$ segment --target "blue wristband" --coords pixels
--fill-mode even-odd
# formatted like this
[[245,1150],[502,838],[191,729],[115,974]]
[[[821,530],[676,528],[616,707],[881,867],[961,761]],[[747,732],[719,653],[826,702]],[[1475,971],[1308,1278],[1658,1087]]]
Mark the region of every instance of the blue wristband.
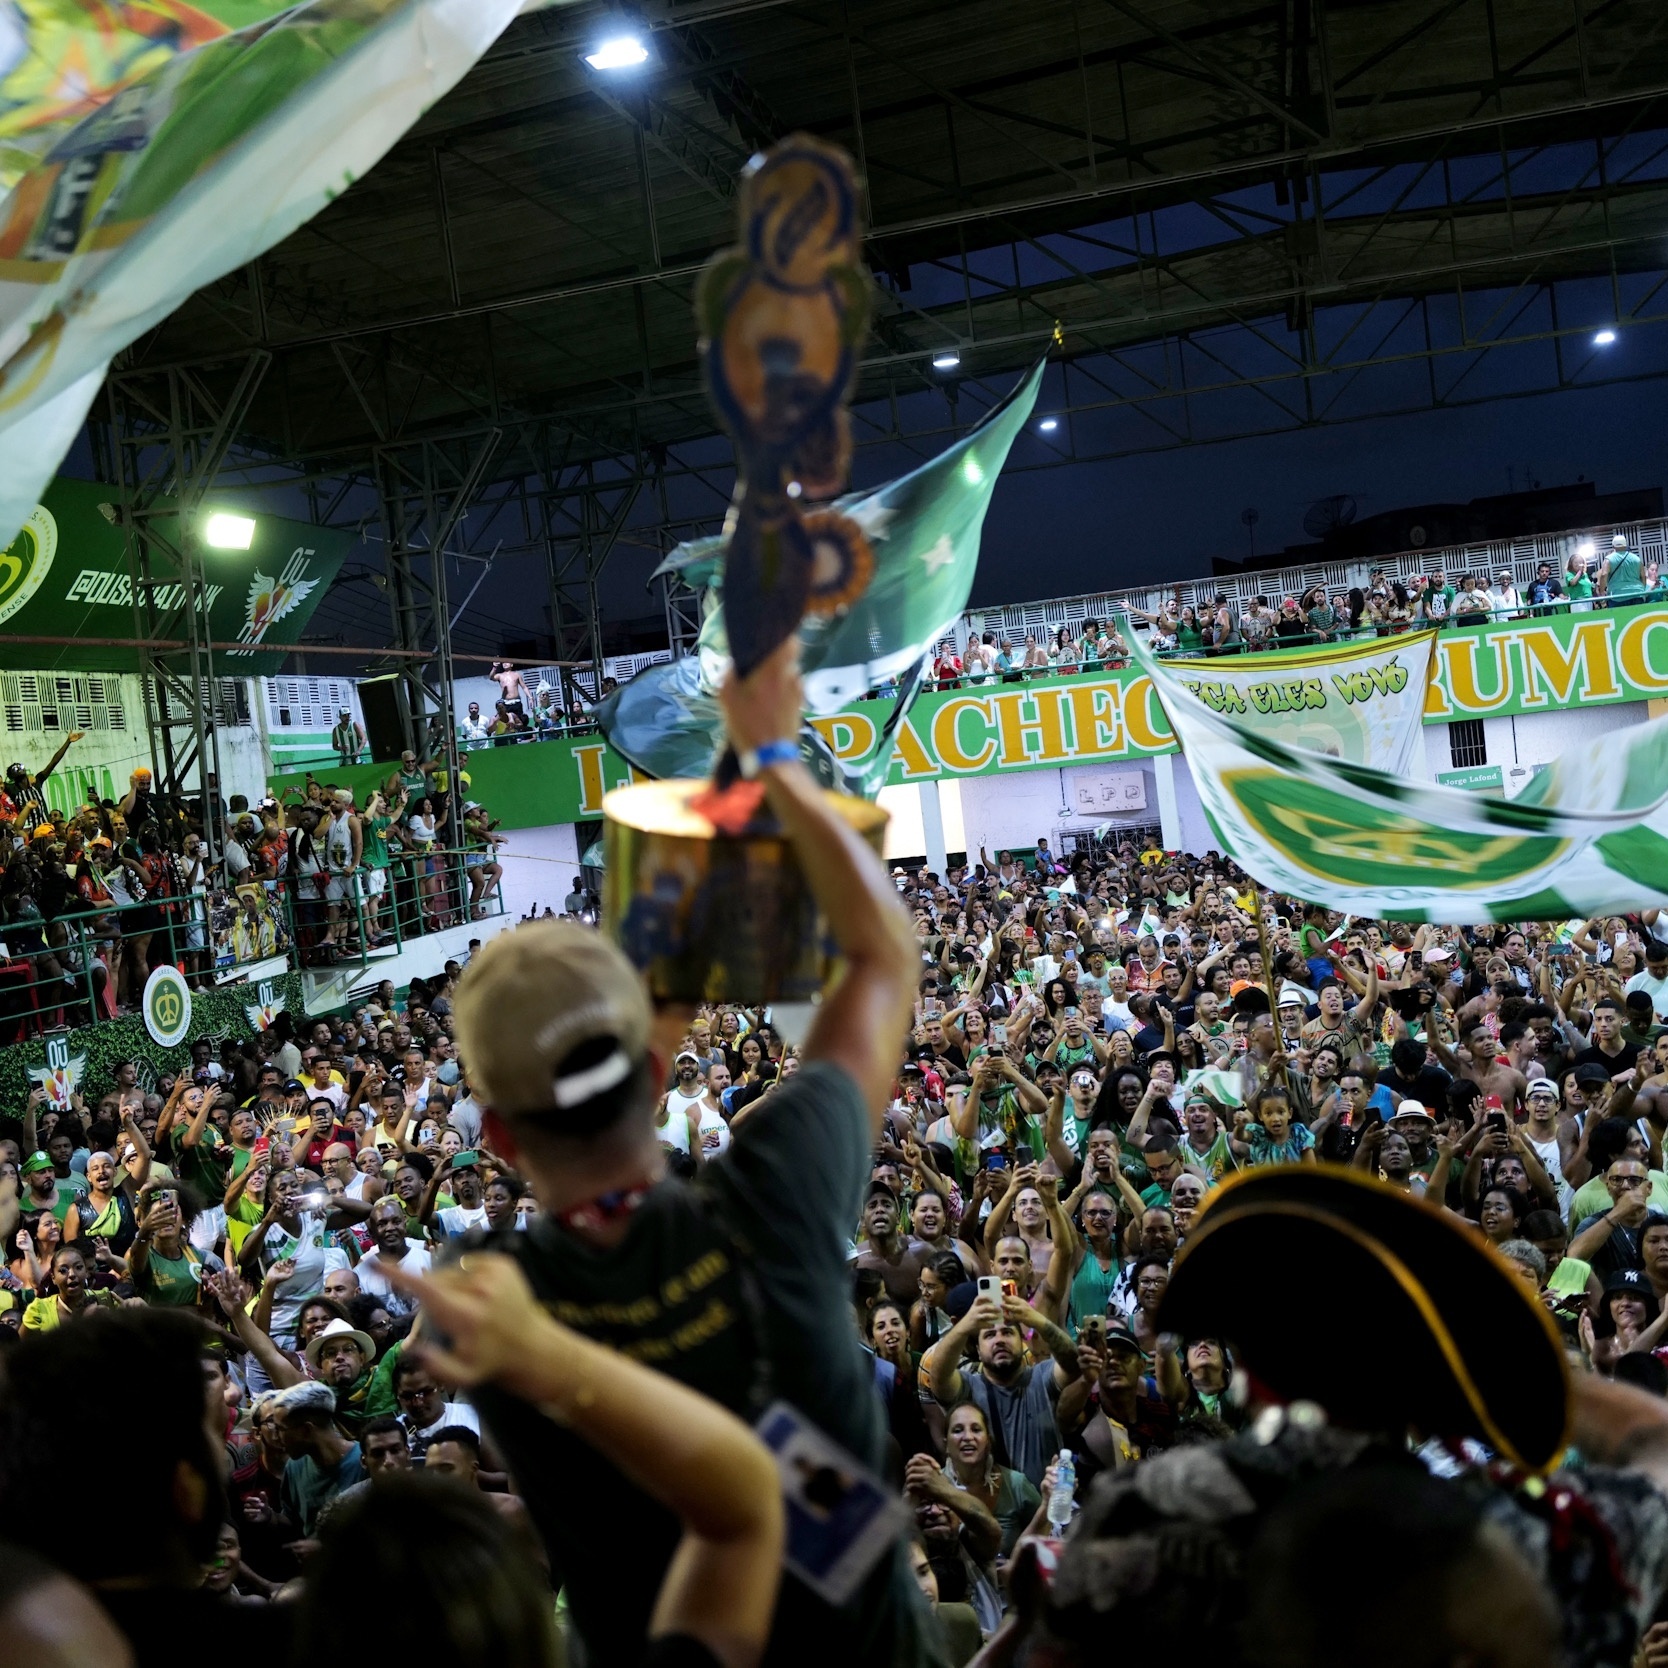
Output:
[[762,770],[772,765],[797,761],[801,755],[797,740],[783,738],[762,743],[757,749],[744,750],[737,756],[742,774],[747,780],[757,777]]

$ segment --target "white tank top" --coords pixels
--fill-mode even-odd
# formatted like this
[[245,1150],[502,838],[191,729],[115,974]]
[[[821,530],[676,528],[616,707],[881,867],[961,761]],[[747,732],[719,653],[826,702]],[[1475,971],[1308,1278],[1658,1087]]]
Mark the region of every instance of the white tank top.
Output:
[[344,816],[332,821],[327,838],[327,854],[330,870],[343,874],[352,868],[352,833],[349,818]]

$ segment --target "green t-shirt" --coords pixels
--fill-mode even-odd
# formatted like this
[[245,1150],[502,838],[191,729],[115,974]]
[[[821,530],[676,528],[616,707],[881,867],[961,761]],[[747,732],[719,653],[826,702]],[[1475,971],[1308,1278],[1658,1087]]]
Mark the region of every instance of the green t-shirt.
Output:
[[222,1143],[219,1132],[211,1125],[205,1125],[197,1144],[189,1147],[182,1145],[183,1124],[170,1131],[170,1167],[177,1178],[203,1195],[205,1203],[211,1206],[219,1201],[225,1190],[225,1175],[213,1154]]
[[1566,577],[1564,588],[1567,597],[1578,600],[1590,598],[1593,594],[1594,586],[1590,573],[1585,570],[1578,575],[1572,574]]
[[1640,556],[1631,550],[1615,553],[1611,558],[1607,586],[1607,595],[1613,598],[1625,596],[1635,597],[1643,595],[1642,566]]
[[1227,1172],[1239,1168],[1225,1133],[1219,1129],[1210,1147],[1201,1153],[1192,1147],[1185,1137],[1181,1149],[1182,1157],[1189,1163],[1198,1166],[1205,1171],[1212,1186],[1220,1181]]
[[134,1278],[134,1292],[152,1305],[172,1307],[190,1307],[196,1304],[204,1273],[203,1259],[192,1247],[182,1244],[182,1256],[172,1259],[161,1256],[153,1246],[141,1272]]
[[[1585,1218],[1608,1211],[1614,1204],[1602,1176],[1594,1176],[1576,1191],[1568,1212],[1567,1221],[1572,1235]],[[1649,1175],[1649,1207],[1651,1211],[1668,1214],[1668,1175],[1651,1169]]]
[[1083,1043],[1075,1048],[1063,1039],[1056,1047],[1052,1056],[1053,1062],[1066,1072],[1080,1063],[1094,1060],[1094,1050],[1092,1044],[1086,1037]]
[[69,1211],[80,1198],[85,1197],[90,1190],[84,1178],[73,1173],[69,1178],[56,1178],[56,1196],[51,1211],[61,1225],[65,1223]]
[[384,815],[362,819],[363,840],[362,859],[367,867],[375,869],[388,868],[390,860],[386,840],[386,832],[392,821],[391,817]]

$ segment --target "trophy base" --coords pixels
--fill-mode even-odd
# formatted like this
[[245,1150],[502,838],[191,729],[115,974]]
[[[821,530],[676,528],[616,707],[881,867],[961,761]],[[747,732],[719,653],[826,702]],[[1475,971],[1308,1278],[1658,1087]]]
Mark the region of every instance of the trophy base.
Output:
[[[666,1002],[759,1004],[809,1002],[823,989],[835,958],[814,898],[791,847],[779,832],[725,835],[691,805],[712,787],[706,780],[670,780],[635,784],[609,792],[604,801],[605,843],[603,927],[645,976],[653,999]],[[888,814],[866,799],[828,792],[827,803],[880,855]]]

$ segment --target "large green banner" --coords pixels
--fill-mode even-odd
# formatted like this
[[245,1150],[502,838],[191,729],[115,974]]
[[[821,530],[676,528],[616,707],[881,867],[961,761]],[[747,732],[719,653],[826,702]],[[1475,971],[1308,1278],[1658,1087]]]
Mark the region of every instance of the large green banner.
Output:
[[[1347,745],[1356,727],[1363,747],[1402,732],[1430,654],[1422,723],[1554,710],[1583,704],[1638,703],[1668,695],[1668,605],[1647,606],[1443,631],[1432,655],[1428,633],[1261,655],[1170,662],[1182,684],[1214,713],[1256,725],[1270,738],[1342,759],[1368,759]],[[895,734],[885,785],[1133,759],[1177,751],[1172,727],[1146,673],[1131,668],[1085,675],[985,684],[920,694]],[[600,817],[602,793],[631,779],[630,765],[599,736],[476,749],[469,762],[474,791],[511,830]],[[857,769],[876,751],[892,702],[873,699],[812,720],[844,764]],[[321,779],[358,787],[388,776],[389,765],[316,772]],[[274,778],[277,785],[301,786],[302,775]]]
[[[110,646],[111,640],[133,640],[138,636],[126,536],[101,510],[116,494],[110,486],[58,478],[0,559],[0,661],[42,670],[135,671],[141,666],[137,648]],[[259,514],[249,550],[201,549],[201,564],[207,586],[210,639],[234,647],[215,654],[216,672],[228,676],[266,675],[279,670],[284,656],[271,647],[295,644],[353,544],[352,534]],[[156,586],[156,605],[164,616],[180,606],[180,585]],[[80,638],[71,646],[38,645],[6,640],[30,636]],[[159,534],[178,545],[178,518],[164,515],[158,519]]]
[[1262,884],[1357,916],[1457,923],[1511,922],[1629,914],[1668,902],[1668,719],[1624,727],[1604,749],[1584,745],[1560,755],[1514,799],[1372,768],[1284,743],[1250,718],[1218,712],[1189,692],[1175,665],[1152,662],[1137,643],[1133,656],[1150,672],[1179,735],[1216,845]]
[[1668,602],[1558,614],[1443,632],[1438,640],[1435,670],[1425,708],[1426,722],[1528,714],[1576,706],[1632,703],[1668,696]]

